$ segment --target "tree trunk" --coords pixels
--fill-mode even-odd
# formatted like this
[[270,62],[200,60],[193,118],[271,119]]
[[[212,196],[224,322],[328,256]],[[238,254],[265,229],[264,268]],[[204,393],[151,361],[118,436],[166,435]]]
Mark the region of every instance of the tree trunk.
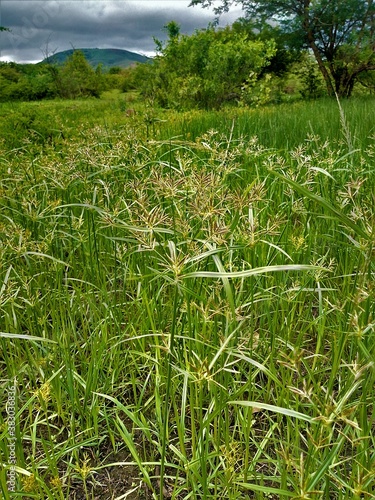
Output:
[[333,77],[335,82],[335,87],[337,96],[341,98],[349,98],[352,92],[356,78],[356,74],[352,73],[350,74],[347,68],[342,68],[341,71],[337,70],[333,73]]
[[323,61],[320,53],[318,48],[315,43],[313,34],[310,29],[307,34],[310,47],[312,49],[320,71],[324,79],[326,84],[327,90],[329,96],[335,96],[335,90],[329,73]]
[[326,84],[328,94],[331,96],[335,96],[335,90],[332,82],[331,77],[322,59],[321,55],[317,46],[315,42],[315,35],[310,23],[310,10],[311,0],[302,0],[300,3],[302,4],[302,8],[298,15],[303,15],[303,27],[305,31],[309,45],[312,50],[320,71],[323,77]]

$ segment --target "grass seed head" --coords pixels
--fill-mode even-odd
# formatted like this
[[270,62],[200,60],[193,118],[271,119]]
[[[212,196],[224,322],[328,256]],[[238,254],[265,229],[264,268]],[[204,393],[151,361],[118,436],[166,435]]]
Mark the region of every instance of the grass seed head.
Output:
[[28,493],[32,493],[32,492],[36,491],[37,487],[37,482],[36,478],[34,474],[30,474],[32,475],[27,476],[22,479],[23,490]]

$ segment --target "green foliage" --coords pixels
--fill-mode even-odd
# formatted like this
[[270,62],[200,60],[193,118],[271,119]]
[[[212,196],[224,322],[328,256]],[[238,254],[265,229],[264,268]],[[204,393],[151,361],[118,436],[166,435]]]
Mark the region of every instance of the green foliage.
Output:
[[167,33],[170,40],[173,40],[178,38],[180,34],[180,26],[177,22],[172,20],[166,24],[164,28]]
[[373,71],[366,71],[368,72],[363,72],[359,77],[359,82],[363,88],[369,91],[373,94],[374,94],[375,90],[375,72]]
[[109,68],[108,73],[110,74],[117,75],[121,73],[122,68],[118,66],[114,66],[114,67]]
[[62,97],[67,98],[90,97],[88,96],[99,97],[102,87],[102,78],[100,72],[96,72],[90,65],[85,58],[84,54],[79,50],[74,52],[66,61],[59,72],[56,81],[59,94]]
[[13,63],[0,63],[0,101],[25,100],[38,100],[57,97],[68,98],[87,97],[91,96],[98,97],[104,86],[104,78],[100,65],[94,71],[85,59],[83,54],[76,50],[61,68],[50,64],[24,65]]
[[192,36],[180,35],[178,28],[175,24],[170,23],[167,27],[170,37],[164,46],[156,40],[157,45],[161,52],[152,65],[137,67],[137,81],[140,85],[143,93],[148,96],[154,96],[160,105],[180,109],[189,109],[194,107],[217,108],[223,104],[229,102],[237,103],[243,99],[244,85],[249,78],[256,80],[275,54],[276,50],[274,42],[270,40],[264,41],[252,40],[248,33],[240,32],[229,27],[219,30],[211,26],[207,29],[196,31]]
[[136,89],[136,67],[139,66],[147,66],[143,64],[139,64],[139,65],[123,69],[119,75],[121,79],[120,89],[124,92],[127,92]]
[[[292,35],[289,42],[296,46],[308,48],[313,52],[326,85],[328,94],[332,95],[336,92],[339,97],[349,97],[362,72],[375,71],[374,33],[375,11],[374,1],[362,0],[259,0],[222,0],[221,5],[215,10],[219,13],[227,11],[232,4],[241,4],[249,18],[258,20],[261,27],[267,22],[277,23],[282,29],[284,33]],[[206,7],[213,4],[213,0],[192,0],[191,5],[202,5]]]
[[98,97],[103,90],[110,89],[116,89],[127,91],[135,88],[134,75],[134,67],[123,68],[115,67],[106,72],[100,64],[93,69],[80,51],[75,51],[71,56],[62,66],[51,64],[34,64],[0,63],[0,101],[29,100],[38,100],[59,97],[63,98]]
[[135,76],[135,66],[131,66],[126,68],[116,67],[111,68],[106,72],[104,71],[101,75],[102,85],[102,89],[105,90],[115,89],[120,90],[123,92],[127,92],[136,89]]
[[232,28],[235,31],[241,33],[246,33],[250,40],[266,41],[271,40],[275,41],[276,51],[269,61],[268,65],[264,67],[263,74],[268,73],[278,77],[284,76],[290,68],[290,66],[301,58],[301,51],[292,42],[291,37],[277,26],[272,26],[266,23],[260,24],[248,18],[240,18],[233,23]]
[[49,70],[46,66],[26,65],[22,65],[14,63],[0,63],[0,101],[17,100],[39,100],[39,99],[55,97],[57,93],[54,85],[53,78]]
[[56,144],[64,135],[61,129],[61,124],[59,124],[59,117],[50,112],[39,108],[20,107],[20,108],[7,110],[1,117],[2,121],[1,134],[5,139],[3,140],[6,145],[7,149],[17,149],[26,148],[30,151],[38,152],[41,146],[48,144]]
[[321,75],[315,62],[306,54],[304,58],[298,64],[298,68],[297,73],[301,81],[301,85],[300,92],[303,98],[308,99],[315,99],[324,96],[324,81]]

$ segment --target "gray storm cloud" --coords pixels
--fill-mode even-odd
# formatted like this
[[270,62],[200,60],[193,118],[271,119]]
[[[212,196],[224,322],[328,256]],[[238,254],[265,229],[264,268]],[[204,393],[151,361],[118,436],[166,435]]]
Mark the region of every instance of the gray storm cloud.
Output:
[[[0,59],[21,62],[34,62],[42,59],[46,52],[55,52],[73,48],[121,48],[151,55],[155,47],[153,36],[163,39],[165,35],[161,28],[172,19],[181,24],[181,32],[190,34],[197,29],[206,27],[209,22],[214,20],[214,12],[198,8],[187,7],[191,0],[36,0],[0,0],[0,25],[10,28],[11,32],[0,32]],[[241,11],[238,9],[221,19],[221,24],[225,25],[241,15]]]

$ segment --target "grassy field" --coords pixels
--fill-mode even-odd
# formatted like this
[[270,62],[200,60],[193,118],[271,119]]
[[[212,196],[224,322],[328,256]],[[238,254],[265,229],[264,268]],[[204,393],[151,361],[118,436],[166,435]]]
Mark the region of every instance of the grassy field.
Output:
[[70,499],[338,499],[375,499],[375,419],[374,396],[375,368],[374,267],[375,195],[374,100],[303,102],[254,110],[178,113],[155,109],[131,96],[109,94],[100,100],[0,105],[0,401],[1,498]]

